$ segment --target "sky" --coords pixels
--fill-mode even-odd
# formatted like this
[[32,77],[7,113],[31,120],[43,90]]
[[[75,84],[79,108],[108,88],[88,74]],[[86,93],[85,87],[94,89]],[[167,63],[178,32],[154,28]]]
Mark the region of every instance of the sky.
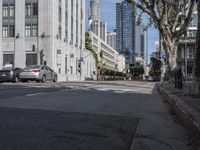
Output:
[[[101,20],[103,20],[107,22],[107,30],[111,32],[112,31],[116,28],[116,3],[118,2],[122,2],[122,0],[99,0],[100,4]],[[148,31],[148,41],[149,55],[154,51],[155,45],[155,41],[159,39],[159,34],[157,30],[155,28],[151,27],[150,27]],[[91,0],[86,0],[86,27],[87,29],[88,20],[87,22],[88,18],[89,2]]]

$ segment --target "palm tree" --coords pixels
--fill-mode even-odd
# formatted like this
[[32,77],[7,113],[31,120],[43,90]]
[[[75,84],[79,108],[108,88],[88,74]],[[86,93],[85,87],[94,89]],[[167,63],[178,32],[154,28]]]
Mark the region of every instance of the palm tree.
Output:
[[195,57],[194,72],[193,87],[193,93],[196,95],[200,95],[200,1],[197,0],[197,4],[198,18],[198,27],[197,31],[196,44],[196,52]]

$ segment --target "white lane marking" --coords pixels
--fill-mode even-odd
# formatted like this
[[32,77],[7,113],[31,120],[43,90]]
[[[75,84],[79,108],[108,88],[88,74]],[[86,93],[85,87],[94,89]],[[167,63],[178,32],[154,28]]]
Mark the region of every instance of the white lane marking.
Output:
[[121,94],[125,94],[125,91],[113,91],[114,93]]
[[28,97],[40,95],[45,94],[46,93],[35,93],[33,94],[27,94],[26,96]]

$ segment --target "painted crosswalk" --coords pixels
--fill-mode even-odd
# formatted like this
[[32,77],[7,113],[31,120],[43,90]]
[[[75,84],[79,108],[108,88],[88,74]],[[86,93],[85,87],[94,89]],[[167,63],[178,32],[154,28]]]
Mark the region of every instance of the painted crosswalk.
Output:
[[[45,83],[36,83],[32,82],[34,83],[18,83],[17,85],[21,87],[22,88],[35,88],[48,89],[50,88],[59,89],[63,91],[83,90],[86,91],[95,90],[103,92],[110,92],[110,91],[117,94],[132,93],[145,93],[147,94],[153,92],[151,91],[152,83],[146,82],[143,83],[143,84],[135,82],[134,84],[117,84],[97,83],[78,83],[63,82],[53,83],[49,82]],[[11,82],[10,84],[12,84]]]

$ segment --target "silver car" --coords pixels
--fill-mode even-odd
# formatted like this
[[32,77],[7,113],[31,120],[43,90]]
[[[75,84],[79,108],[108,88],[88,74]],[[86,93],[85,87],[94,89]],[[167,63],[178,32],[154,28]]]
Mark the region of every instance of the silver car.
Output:
[[29,66],[25,68],[24,68],[20,74],[20,78],[22,82],[25,82],[29,80],[34,81],[41,82],[39,81],[44,82],[47,80],[53,80],[53,82],[56,82],[57,80],[57,75],[52,69],[47,66],[43,65],[31,65],[33,66]]

